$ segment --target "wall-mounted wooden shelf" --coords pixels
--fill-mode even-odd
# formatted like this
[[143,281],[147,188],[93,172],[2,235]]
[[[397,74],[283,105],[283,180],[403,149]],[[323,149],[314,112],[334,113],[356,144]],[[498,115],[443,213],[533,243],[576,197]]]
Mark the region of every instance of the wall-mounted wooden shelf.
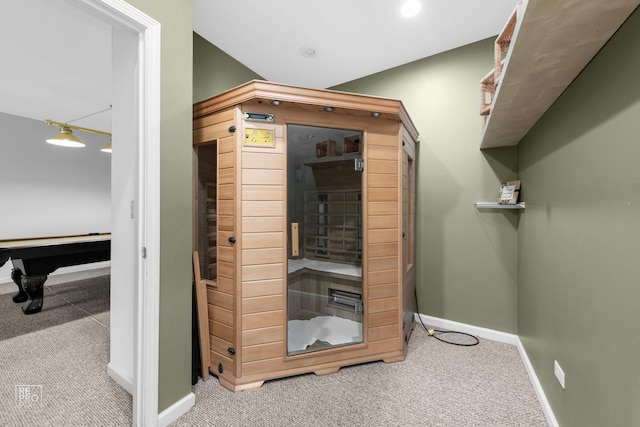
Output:
[[524,0],[520,7],[517,22],[498,85],[480,145],[480,149],[516,145],[547,110],[622,24],[639,4],[640,0],[610,0],[605,2],[577,0],[531,1]]
[[477,202],[473,204],[479,209],[499,209],[520,210],[525,209],[525,202],[521,202],[516,204],[501,204],[493,202]]

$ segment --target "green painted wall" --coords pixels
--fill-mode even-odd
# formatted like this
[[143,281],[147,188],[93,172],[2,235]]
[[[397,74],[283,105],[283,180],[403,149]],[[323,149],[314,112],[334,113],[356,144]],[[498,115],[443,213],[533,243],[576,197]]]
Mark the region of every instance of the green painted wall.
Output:
[[224,91],[254,79],[264,79],[252,71],[194,32],[193,35],[193,59],[194,63],[193,72],[193,97],[194,103],[207,99]]
[[160,259],[160,320],[159,371],[159,412],[191,393],[191,339],[192,285],[191,241],[192,129],[192,7],[191,0],[160,2],[153,0],[128,0],[130,4],[161,23],[161,136]]
[[419,311],[424,314],[512,333],[517,332],[516,239],[518,214],[511,211],[478,211],[474,206],[475,201],[497,201],[499,182],[516,178],[516,149],[510,148],[482,152],[478,149],[481,136],[481,119],[479,115],[479,81],[493,66],[493,39],[489,39],[331,88],[339,90],[382,96],[402,100],[420,133],[417,173],[417,287]]
[[[562,427],[615,426],[640,426],[640,335],[638,331],[640,291],[640,53],[640,10],[636,11],[522,141],[517,148],[519,165],[527,208],[522,215],[518,231],[519,257],[519,295],[518,302],[519,334],[558,421]],[[553,361],[558,360],[566,375],[566,389],[562,391],[553,374]]]

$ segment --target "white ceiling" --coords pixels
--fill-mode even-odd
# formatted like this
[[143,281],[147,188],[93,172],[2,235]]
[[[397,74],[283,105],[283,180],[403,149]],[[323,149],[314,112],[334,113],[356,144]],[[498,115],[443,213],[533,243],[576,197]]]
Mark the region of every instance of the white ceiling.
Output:
[[[403,0],[324,0],[320,1],[282,0],[268,2],[263,0],[193,0],[194,31],[267,80],[311,87],[326,88],[496,35],[505,23],[517,0],[421,0],[421,11],[413,18],[402,18],[399,12]],[[76,120],[109,107],[111,98],[111,27],[80,10],[70,0],[14,0],[0,2],[0,13],[4,18],[0,30],[0,112],[41,120],[49,119],[107,131],[111,128],[111,112]],[[314,58],[303,57],[300,51],[308,46],[318,52]]]
[[[421,8],[418,14],[411,18],[403,18],[399,12],[405,0],[328,0],[312,1],[290,0],[267,1],[255,0],[193,0],[194,31],[267,80],[311,87],[326,88],[404,64],[496,35],[502,29],[518,0],[420,0]],[[318,55],[307,59],[299,53],[306,47],[312,47]]]
[[[0,112],[40,120],[50,119],[54,121],[67,122],[109,107],[111,98],[111,29],[108,25],[85,13],[65,0],[13,0],[0,2],[0,14],[3,18],[0,28],[0,56],[2,63],[0,70]],[[108,112],[72,123],[80,126],[110,131],[112,115]]]

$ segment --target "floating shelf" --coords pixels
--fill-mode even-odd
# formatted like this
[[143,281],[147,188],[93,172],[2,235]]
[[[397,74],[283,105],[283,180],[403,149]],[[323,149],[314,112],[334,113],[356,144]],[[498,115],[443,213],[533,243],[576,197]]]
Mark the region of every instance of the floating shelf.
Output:
[[628,17],[639,4],[639,0],[592,1],[576,0],[530,1],[525,0],[519,8],[518,19],[500,78],[483,134],[480,149],[516,145],[570,84]]
[[503,209],[516,210],[525,209],[525,202],[521,202],[517,204],[501,204],[493,202],[477,202],[473,204],[479,209]]

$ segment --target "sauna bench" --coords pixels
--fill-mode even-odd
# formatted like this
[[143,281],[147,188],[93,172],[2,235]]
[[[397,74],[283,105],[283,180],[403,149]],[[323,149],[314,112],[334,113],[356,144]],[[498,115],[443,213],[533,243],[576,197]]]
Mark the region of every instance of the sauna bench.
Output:
[[337,317],[362,324],[362,267],[358,266],[328,261],[301,258],[288,260],[288,307],[298,307],[288,311],[288,320],[307,320],[317,317]]
[[360,266],[324,261],[315,260],[304,258],[299,259],[288,259],[288,275],[304,269],[314,271],[312,272],[329,273],[360,278],[362,277],[362,267]]

